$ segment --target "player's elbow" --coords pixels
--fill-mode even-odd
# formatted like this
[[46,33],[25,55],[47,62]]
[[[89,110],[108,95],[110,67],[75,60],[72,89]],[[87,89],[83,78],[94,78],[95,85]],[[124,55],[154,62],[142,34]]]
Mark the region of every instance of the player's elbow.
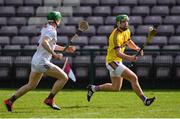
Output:
[[124,55],[122,55],[124,54],[120,52],[116,52],[116,55],[120,58],[125,59]]
[[42,41],[41,45],[45,48],[47,46],[47,42],[45,41],[46,40]]

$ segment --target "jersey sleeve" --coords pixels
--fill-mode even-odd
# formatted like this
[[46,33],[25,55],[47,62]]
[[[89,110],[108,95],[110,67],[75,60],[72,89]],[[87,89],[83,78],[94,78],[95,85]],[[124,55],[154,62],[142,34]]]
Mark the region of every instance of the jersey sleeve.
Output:
[[56,33],[54,31],[48,30],[44,33],[44,36],[49,37],[50,40],[52,40],[56,38]]
[[119,37],[117,29],[114,33],[113,39],[114,49],[117,49],[121,47],[121,43],[119,41]]
[[128,42],[131,38],[131,32],[128,28],[127,34],[128,34],[127,38],[128,36],[127,40]]
[[125,42],[128,42],[131,38],[131,33],[129,29],[127,31],[127,37]]
[[125,32],[124,37],[123,45],[127,45],[126,44],[130,39],[131,41],[131,33],[129,29],[128,28]]

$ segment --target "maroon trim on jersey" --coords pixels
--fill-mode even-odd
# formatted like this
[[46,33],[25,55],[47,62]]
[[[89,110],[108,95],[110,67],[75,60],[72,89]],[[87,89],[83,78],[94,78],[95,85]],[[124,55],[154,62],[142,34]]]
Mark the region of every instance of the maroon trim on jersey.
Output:
[[116,49],[120,48],[120,46],[115,46],[114,49]]

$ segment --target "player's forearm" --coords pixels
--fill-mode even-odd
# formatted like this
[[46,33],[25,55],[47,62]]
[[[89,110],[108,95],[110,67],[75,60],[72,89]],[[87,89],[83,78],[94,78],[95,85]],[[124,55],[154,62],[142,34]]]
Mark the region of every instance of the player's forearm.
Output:
[[127,43],[127,44],[129,48],[130,48],[137,51],[141,49],[131,40]]
[[48,40],[44,40],[42,43],[43,48],[49,52],[50,54],[54,55],[55,53],[53,49],[51,49],[50,44],[49,46]]
[[116,55],[121,58],[127,60],[129,60],[131,56],[126,54],[119,51],[120,52],[116,52]]
[[63,51],[65,47],[57,45],[56,44],[55,50],[58,51]]

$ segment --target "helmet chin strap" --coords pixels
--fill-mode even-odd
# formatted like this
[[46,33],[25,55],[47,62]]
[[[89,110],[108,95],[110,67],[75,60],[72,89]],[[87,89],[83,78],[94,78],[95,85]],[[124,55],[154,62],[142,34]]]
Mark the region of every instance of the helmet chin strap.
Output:
[[123,27],[125,28],[119,27],[118,28],[118,29],[124,31],[128,29],[128,27]]
[[57,29],[59,26],[55,20],[54,19],[54,24],[55,22]]
[[127,30],[127,27],[125,27],[120,29],[124,30],[123,31]]

